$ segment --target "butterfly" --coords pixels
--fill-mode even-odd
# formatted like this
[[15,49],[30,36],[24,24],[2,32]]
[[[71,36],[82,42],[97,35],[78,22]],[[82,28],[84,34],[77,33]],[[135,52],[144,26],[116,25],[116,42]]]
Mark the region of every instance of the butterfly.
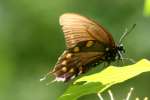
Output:
[[[108,65],[113,61],[123,59],[122,54],[125,51],[123,46],[121,43],[126,34],[129,33],[128,31],[122,36],[119,42],[119,44],[116,44],[113,39],[111,34],[104,29],[101,25],[90,19],[86,17],[82,16],[78,14],[72,13],[66,13],[60,16],[59,22],[62,27],[62,28],[64,35],[67,49],[62,53],[57,62],[51,73],[56,77],[55,80],[56,81],[61,81],[65,82],[75,78],[76,77],[81,74],[86,72],[94,66],[107,61]],[[135,25],[133,25],[133,27],[131,30],[133,29]]]

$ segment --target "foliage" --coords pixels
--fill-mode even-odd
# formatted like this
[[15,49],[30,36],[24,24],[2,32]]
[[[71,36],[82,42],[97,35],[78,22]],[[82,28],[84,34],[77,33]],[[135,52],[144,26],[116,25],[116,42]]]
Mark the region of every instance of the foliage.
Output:
[[109,67],[101,72],[91,75],[83,77],[75,81],[67,90],[58,100],[75,100],[80,97],[84,95],[90,94],[93,93],[101,93],[105,90],[109,88],[110,86],[123,82],[141,74],[141,73],[150,71],[150,62],[148,60],[144,59],[135,64],[122,67],[109,66]]
[[144,11],[144,15],[146,16],[150,16],[150,0],[145,0]]

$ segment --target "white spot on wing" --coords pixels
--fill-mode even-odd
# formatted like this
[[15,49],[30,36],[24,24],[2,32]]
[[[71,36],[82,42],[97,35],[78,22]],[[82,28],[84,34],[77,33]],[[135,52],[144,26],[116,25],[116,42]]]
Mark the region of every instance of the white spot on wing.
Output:
[[70,79],[74,79],[75,77],[75,75],[70,78]]
[[63,81],[63,83],[66,79],[67,78],[58,77],[57,76],[55,80],[59,82],[59,81]]

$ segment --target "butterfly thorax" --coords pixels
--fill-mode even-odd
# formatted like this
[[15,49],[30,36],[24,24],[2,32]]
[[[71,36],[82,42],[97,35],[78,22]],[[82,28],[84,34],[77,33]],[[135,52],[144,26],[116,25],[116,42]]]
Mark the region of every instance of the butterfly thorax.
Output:
[[117,49],[115,48],[106,48],[106,50],[105,55],[106,53],[105,57],[105,61],[109,63],[111,63],[111,62],[116,60],[117,53]]

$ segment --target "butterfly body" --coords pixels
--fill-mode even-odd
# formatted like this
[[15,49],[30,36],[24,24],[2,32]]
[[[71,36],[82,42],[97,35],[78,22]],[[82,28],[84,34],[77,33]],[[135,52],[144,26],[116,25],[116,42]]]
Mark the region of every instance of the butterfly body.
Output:
[[67,47],[63,54],[60,56],[52,72],[54,76],[55,76],[57,81],[67,81],[74,78],[79,75],[86,72],[91,68],[103,62],[107,62],[109,64],[117,59],[120,59],[120,52],[124,50],[124,48],[116,45],[111,35],[101,26],[95,22],[91,20],[90,19],[77,14],[69,13],[65,13],[67,14],[63,14],[60,18],[60,24],[64,33]]

